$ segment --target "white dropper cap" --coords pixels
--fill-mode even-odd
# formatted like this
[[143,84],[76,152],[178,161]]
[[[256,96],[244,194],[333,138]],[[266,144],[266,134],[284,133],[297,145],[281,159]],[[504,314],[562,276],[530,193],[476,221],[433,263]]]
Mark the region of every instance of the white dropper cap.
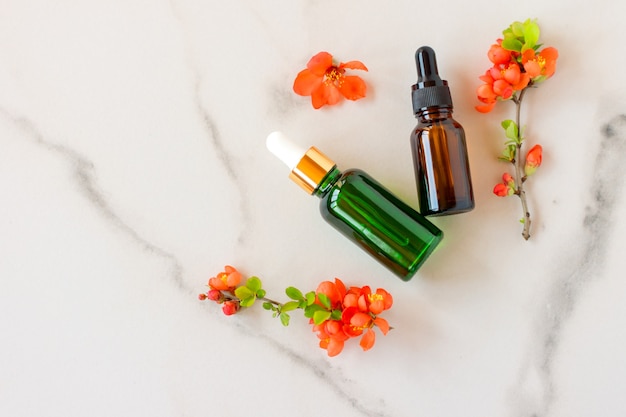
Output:
[[305,154],[307,150],[298,146],[289,140],[289,138],[281,132],[276,131],[271,133],[267,136],[266,143],[268,150],[288,166],[290,170],[294,169]]
[[281,132],[273,132],[266,138],[266,145],[269,151],[279,158],[280,160],[288,166],[291,171],[289,177],[304,189],[307,193],[312,194],[325,177],[335,166],[334,162],[316,148],[311,147],[307,150],[294,144]]

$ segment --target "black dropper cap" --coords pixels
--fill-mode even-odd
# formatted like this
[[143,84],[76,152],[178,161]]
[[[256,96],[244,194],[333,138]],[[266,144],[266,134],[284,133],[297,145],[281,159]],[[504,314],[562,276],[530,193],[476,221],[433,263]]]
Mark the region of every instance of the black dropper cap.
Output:
[[452,108],[452,101],[450,92],[447,81],[441,79],[438,73],[436,58],[434,50],[427,46],[422,46],[415,52],[415,58],[418,76],[417,83],[412,86],[412,93],[413,109],[415,114],[429,107],[448,107]]

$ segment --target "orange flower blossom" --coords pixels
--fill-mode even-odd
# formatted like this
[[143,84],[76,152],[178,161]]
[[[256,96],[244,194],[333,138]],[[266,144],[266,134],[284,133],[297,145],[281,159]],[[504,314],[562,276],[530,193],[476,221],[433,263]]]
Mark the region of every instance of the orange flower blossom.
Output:
[[293,84],[293,89],[296,94],[303,96],[311,96],[312,105],[316,110],[326,105],[333,105],[338,103],[344,98],[355,101],[366,96],[366,84],[360,77],[352,75],[345,75],[346,69],[369,71],[362,62],[354,60],[337,64],[333,63],[333,56],[327,52],[320,52],[312,57],[307,64],[307,68],[299,72]]
[[209,279],[209,291],[198,295],[199,300],[207,300],[222,304],[222,310],[225,315],[234,315],[246,307],[251,307],[256,300],[261,300],[265,309],[273,312],[274,317],[279,317],[284,326],[288,325],[290,318],[288,312],[297,309],[303,310],[319,340],[319,346],[327,351],[328,356],[335,356],[342,352],[346,341],[352,338],[360,337],[360,346],[365,351],[374,347],[376,336],[373,327],[378,327],[385,336],[391,328],[388,322],[379,315],[384,311],[390,309],[393,303],[393,298],[386,290],[378,288],[374,293],[369,286],[347,288],[338,277],[331,281],[324,281],[319,284],[317,289],[306,294],[293,287],[287,288],[285,292],[292,301],[281,303],[267,298],[259,277],[250,277],[240,286],[241,274],[233,266],[225,266],[225,271]]
[[214,277],[210,278],[208,284],[210,288],[214,290],[223,291],[233,289],[240,283],[242,277],[240,273],[234,267],[227,265],[224,272],[221,272]]
[[320,347],[325,348],[329,356],[335,356],[341,352],[345,341],[350,338],[362,336],[360,344],[363,350],[369,350],[375,344],[375,334],[373,327],[379,327],[385,336],[390,329],[388,322],[377,315],[392,307],[393,297],[385,289],[378,289],[373,294],[369,286],[360,287],[350,287],[347,291],[342,281],[336,278],[334,283],[327,281],[321,283],[316,294],[324,293],[331,301],[331,305],[341,308],[341,320],[331,320],[315,325],[313,329],[320,339]]

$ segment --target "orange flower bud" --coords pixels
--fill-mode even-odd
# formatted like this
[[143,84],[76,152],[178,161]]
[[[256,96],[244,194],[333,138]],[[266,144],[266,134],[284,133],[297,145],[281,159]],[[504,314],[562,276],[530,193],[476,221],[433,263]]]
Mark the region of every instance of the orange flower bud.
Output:
[[225,301],[222,308],[224,314],[228,316],[234,314],[239,310],[240,306],[238,302],[232,301]]
[[493,190],[493,192],[496,196],[503,197],[509,196],[508,195],[508,186],[502,183],[497,183],[499,184],[496,184]]
[[507,49],[502,48],[501,44],[502,40],[498,40],[498,43],[492,45],[488,52],[488,57],[491,62],[497,65],[501,64],[505,64],[510,63],[512,59],[511,51],[505,50]]
[[510,174],[505,172],[502,176],[503,182],[495,185],[493,192],[496,196],[503,197],[515,194],[515,180]]
[[542,149],[541,145],[536,145],[531,148],[527,154],[526,159],[525,165],[524,169],[527,176],[533,175],[538,167],[542,164]]

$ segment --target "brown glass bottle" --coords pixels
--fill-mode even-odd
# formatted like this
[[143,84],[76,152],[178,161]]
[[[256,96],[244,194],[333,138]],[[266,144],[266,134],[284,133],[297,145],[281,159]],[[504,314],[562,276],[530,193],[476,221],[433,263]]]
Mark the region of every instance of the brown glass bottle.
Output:
[[413,87],[413,103],[414,113],[419,122],[413,131],[410,139],[419,201],[418,211],[423,215],[445,215],[461,213],[471,210],[475,207],[465,136],[462,126],[452,118],[453,105],[447,82],[439,77],[434,50],[428,47],[420,47],[416,53],[416,62],[418,70],[418,82]]

